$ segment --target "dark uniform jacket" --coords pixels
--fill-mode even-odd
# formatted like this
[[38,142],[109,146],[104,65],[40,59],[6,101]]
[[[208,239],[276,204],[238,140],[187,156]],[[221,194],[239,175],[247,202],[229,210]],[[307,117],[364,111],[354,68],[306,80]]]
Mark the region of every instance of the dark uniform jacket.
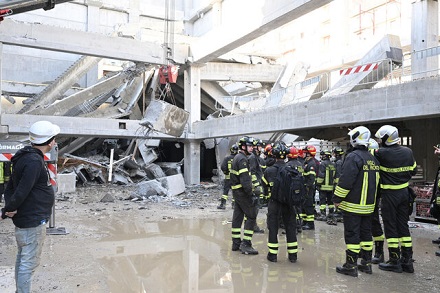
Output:
[[333,191],[334,187],[335,174],[336,172],[335,164],[328,159],[326,159],[321,162],[319,166],[319,170],[318,174],[317,183],[322,191]]
[[335,184],[337,184],[339,180],[341,174],[343,161],[342,157],[338,156],[334,162],[336,171],[335,176]]
[[232,165],[233,158],[235,157],[235,154],[229,154],[231,155],[227,155],[223,160],[221,164],[221,169],[222,171],[225,175],[225,179],[230,179],[230,169]]
[[287,163],[287,165],[289,165],[293,167],[298,170],[301,174],[302,176],[304,172],[304,166],[300,160],[298,159],[290,159]]
[[272,166],[268,167],[264,173],[263,180],[263,187],[265,194],[267,194],[269,199],[271,196],[271,188],[272,188],[276,178],[279,167],[280,168],[286,164],[284,161],[280,160],[276,160],[274,164]]
[[27,146],[16,153],[12,158],[13,170],[10,181],[8,183],[5,190],[5,207],[1,217],[4,217],[4,212],[11,212],[17,210],[17,213],[12,218],[14,225],[20,228],[26,228],[37,227],[44,221],[48,221],[52,211],[52,207],[54,203],[55,195],[54,190],[50,182],[50,176],[44,161],[43,153],[39,150],[33,147]]
[[333,203],[340,203],[339,209],[353,214],[368,215],[373,213],[376,199],[377,187],[380,178],[379,171],[379,163],[377,159],[368,152],[366,147],[361,146],[354,149],[354,151],[347,155],[342,166],[342,172],[335,190],[333,198]]
[[315,162],[314,158],[307,158],[309,159],[305,160],[304,167],[304,171],[303,175],[305,179],[305,185],[308,187],[314,187],[317,170],[316,162]]
[[260,185],[261,179],[263,175],[263,173],[260,166],[259,160],[257,155],[253,153],[251,153],[248,158],[249,164],[249,169],[251,173],[252,179],[252,180],[254,187]]
[[230,172],[231,187],[233,191],[240,191],[245,193],[250,196],[252,196],[253,190],[251,175],[249,168],[249,164],[248,159],[245,154],[241,151],[233,158],[231,169]]
[[380,148],[374,151],[375,157],[380,161],[380,168],[381,180],[380,187],[383,189],[399,190],[408,187],[408,183],[412,176],[416,174],[416,163],[411,149],[407,147],[396,144],[394,145]]

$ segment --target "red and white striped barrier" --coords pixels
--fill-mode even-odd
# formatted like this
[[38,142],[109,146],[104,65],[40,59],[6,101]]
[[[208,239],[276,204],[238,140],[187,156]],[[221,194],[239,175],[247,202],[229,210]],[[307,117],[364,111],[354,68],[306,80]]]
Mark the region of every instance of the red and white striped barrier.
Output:
[[378,67],[379,63],[369,63],[371,64],[367,64],[353,67],[345,69],[340,70],[340,75],[346,75],[353,74],[361,72],[364,72],[372,70],[376,70]]

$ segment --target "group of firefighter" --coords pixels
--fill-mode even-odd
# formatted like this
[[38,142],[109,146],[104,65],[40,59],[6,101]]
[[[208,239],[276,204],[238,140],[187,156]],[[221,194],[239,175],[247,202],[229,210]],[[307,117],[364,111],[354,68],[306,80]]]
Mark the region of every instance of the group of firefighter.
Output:
[[[297,260],[298,244],[296,235],[304,230],[315,230],[315,219],[325,221],[332,226],[343,221],[346,247],[346,263],[336,268],[337,273],[358,277],[358,270],[368,274],[372,274],[372,264],[379,264],[380,270],[414,273],[412,242],[408,224],[412,200],[409,184],[410,179],[416,173],[416,164],[411,149],[401,145],[397,127],[385,124],[375,134],[377,141],[371,137],[371,130],[361,125],[349,131],[350,145],[346,151],[338,146],[331,150],[322,149],[320,153],[320,161],[315,158],[317,150],[313,145],[306,145],[303,149],[279,141],[272,143],[245,136],[230,148],[230,154],[222,160],[221,168],[225,176],[223,192],[218,209],[225,209],[230,188],[233,194],[232,239],[232,251],[239,251],[244,254],[251,255],[258,254],[251,241],[254,233],[265,233],[255,222],[260,208],[267,205],[268,251],[267,260],[277,263],[278,247],[278,228],[285,228],[287,244],[288,260],[294,264]],[[272,192],[279,167],[291,165],[304,180],[304,187],[301,205],[290,206],[278,201]],[[390,259],[385,262],[384,253],[384,243],[386,239]],[[315,204],[315,195],[317,189],[319,193],[319,208]],[[382,214],[383,230],[379,217],[379,202]]]

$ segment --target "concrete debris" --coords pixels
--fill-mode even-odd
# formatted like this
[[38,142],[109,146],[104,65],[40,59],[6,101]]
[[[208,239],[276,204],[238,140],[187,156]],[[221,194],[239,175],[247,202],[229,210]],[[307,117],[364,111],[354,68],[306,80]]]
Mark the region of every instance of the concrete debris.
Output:
[[108,194],[105,194],[103,198],[99,201],[105,203],[111,202],[115,202],[115,200],[114,196],[111,196],[113,195],[106,193]]

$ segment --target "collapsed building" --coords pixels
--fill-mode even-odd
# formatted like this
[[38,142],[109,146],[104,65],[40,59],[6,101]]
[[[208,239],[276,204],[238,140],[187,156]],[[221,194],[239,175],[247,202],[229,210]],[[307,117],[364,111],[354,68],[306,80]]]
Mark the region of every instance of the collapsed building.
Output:
[[[206,1],[194,4],[189,1],[167,1],[164,8],[151,1],[21,1],[13,0],[0,5],[0,44],[2,76],[2,102],[1,121],[3,138],[22,140],[29,126],[37,120],[46,119],[60,125],[62,132],[59,142],[59,157],[64,161],[60,165],[76,173],[78,182],[106,182],[110,172],[115,183],[122,184],[172,176],[182,177],[181,184],[197,184],[212,177],[230,146],[240,135],[251,135],[271,141],[278,140],[303,145],[313,139],[317,147],[345,146],[347,128],[362,124],[373,130],[385,123],[395,124],[400,130],[405,144],[412,146],[420,169],[420,180],[433,180],[437,162],[430,161],[431,147],[439,141],[438,64],[437,29],[427,23],[438,23],[438,5],[436,1],[423,1],[410,4],[394,3],[412,11],[410,36],[384,33],[366,45],[360,41],[362,51],[343,55],[343,61],[323,58],[325,46],[321,51],[308,35],[310,44],[292,36],[290,47],[314,51],[312,60],[295,59],[296,55],[262,53],[263,49],[251,49],[261,43],[271,43],[273,35],[263,39],[269,32],[292,31],[298,20],[309,22],[317,17],[325,20],[315,30],[347,27],[347,23],[364,15],[349,15],[350,1],[263,1],[257,5],[252,1],[243,1],[244,12],[229,1]],[[331,11],[347,11],[340,20],[334,21]],[[387,1],[374,1],[382,4],[365,10],[387,9]],[[333,44],[334,49],[353,40],[347,38]],[[366,26],[362,26],[355,35],[365,34]],[[280,56],[289,57],[287,62],[277,63]],[[300,35],[314,34],[304,28]]]

